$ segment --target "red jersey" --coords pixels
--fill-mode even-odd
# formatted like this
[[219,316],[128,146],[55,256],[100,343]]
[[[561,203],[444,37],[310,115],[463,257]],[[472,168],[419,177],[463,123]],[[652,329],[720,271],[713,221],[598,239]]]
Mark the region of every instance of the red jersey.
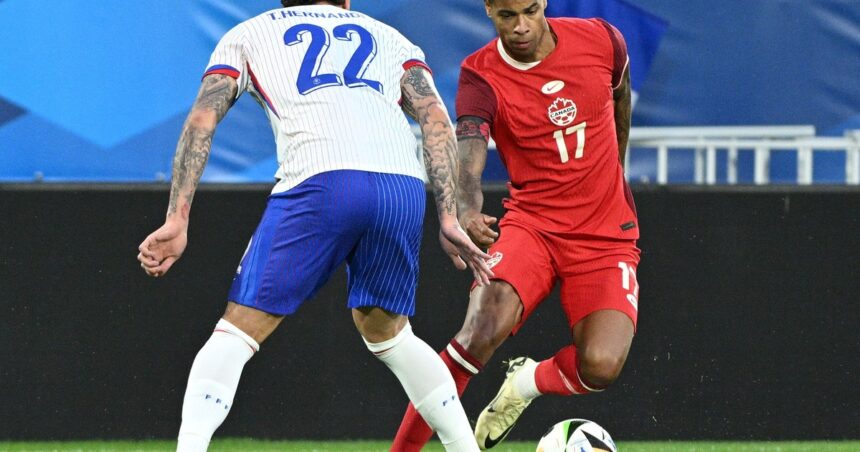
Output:
[[491,134],[510,177],[508,185],[510,198],[504,200],[505,216],[546,231],[612,239],[637,239],[639,235],[635,206],[620,163],[614,116],[613,88],[618,87],[628,60],[625,41],[616,29],[600,19],[546,19],[557,38],[556,47],[547,57],[532,67],[515,61],[505,53],[498,37],[462,62],[456,106],[458,116],[476,116],[489,121]]

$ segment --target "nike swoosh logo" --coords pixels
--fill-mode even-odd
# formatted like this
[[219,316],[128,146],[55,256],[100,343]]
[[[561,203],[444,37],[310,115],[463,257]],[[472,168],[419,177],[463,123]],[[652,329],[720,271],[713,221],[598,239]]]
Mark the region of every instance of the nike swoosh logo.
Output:
[[565,85],[564,81],[559,80],[555,80],[547,83],[540,89],[545,94],[550,95],[559,92]]
[[485,441],[485,448],[488,449],[492,448],[504,439],[515,425],[510,425],[498,438],[491,438],[489,433]]

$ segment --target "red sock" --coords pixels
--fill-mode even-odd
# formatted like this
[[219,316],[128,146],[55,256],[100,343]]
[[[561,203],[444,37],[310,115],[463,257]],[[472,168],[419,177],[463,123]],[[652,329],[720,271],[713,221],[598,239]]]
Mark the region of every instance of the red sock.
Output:
[[[405,452],[420,451],[433,435],[433,431],[410,402],[391,447],[391,452]],[[469,354],[460,344],[454,340],[439,354],[450,371],[457,387],[458,395],[462,395],[470,379],[482,369],[483,365]]]
[[571,345],[561,349],[555,356],[539,363],[535,373],[535,380],[538,390],[543,394],[571,395],[578,394],[584,394],[605,389],[598,385],[593,385],[583,381],[579,371],[579,362],[577,358],[575,346]]

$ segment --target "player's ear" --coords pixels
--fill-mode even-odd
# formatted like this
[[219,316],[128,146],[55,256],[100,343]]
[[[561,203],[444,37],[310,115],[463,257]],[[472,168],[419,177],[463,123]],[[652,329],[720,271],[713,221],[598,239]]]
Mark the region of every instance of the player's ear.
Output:
[[350,8],[350,0],[345,0],[344,4],[342,6],[343,9],[349,10]]
[[485,7],[486,13],[488,17],[491,16],[491,1],[493,0],[485,0]]

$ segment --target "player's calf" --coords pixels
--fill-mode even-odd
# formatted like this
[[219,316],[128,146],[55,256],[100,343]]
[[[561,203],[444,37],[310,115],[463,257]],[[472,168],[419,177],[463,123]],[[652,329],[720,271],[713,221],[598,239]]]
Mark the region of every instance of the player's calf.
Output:
[[571,345],[561,349],[555,356],[543,361],[535,368],[533,390],[530,394],[535,397],[542,394],[571,395],[603,391],[606,386],[585,377],[581,367],[581,362],[577,356],[577,348]]
[[228,321],[221,319],[218,323],[213,334],[197,355],[191,369],[185,395],[182,412],[182,423],[180,428],[177,448],[177,452],[195,452],[206,451],[212,435],[223,422],[231,408],[243,367],[259,348],[256,341]]
[[[432,437],[433,431],[410,402],[392,444],[391,451],[396,452],[419,452]],[[451,374],[456,385],[458,397],[462,395],[471,378],[483,369],[483,364],[466,351],[456,340],[452,340],[439,355]]]
[[459,399],[453,378],[440,357],[424,342],[413,334],[411,327],[408,323],[397,335],[383,342],[373,343],[364,341],[371,352],[391,369],[400,382],[410,400],[422,417],[437,433],[447,451],[478,451],[469,423]]

